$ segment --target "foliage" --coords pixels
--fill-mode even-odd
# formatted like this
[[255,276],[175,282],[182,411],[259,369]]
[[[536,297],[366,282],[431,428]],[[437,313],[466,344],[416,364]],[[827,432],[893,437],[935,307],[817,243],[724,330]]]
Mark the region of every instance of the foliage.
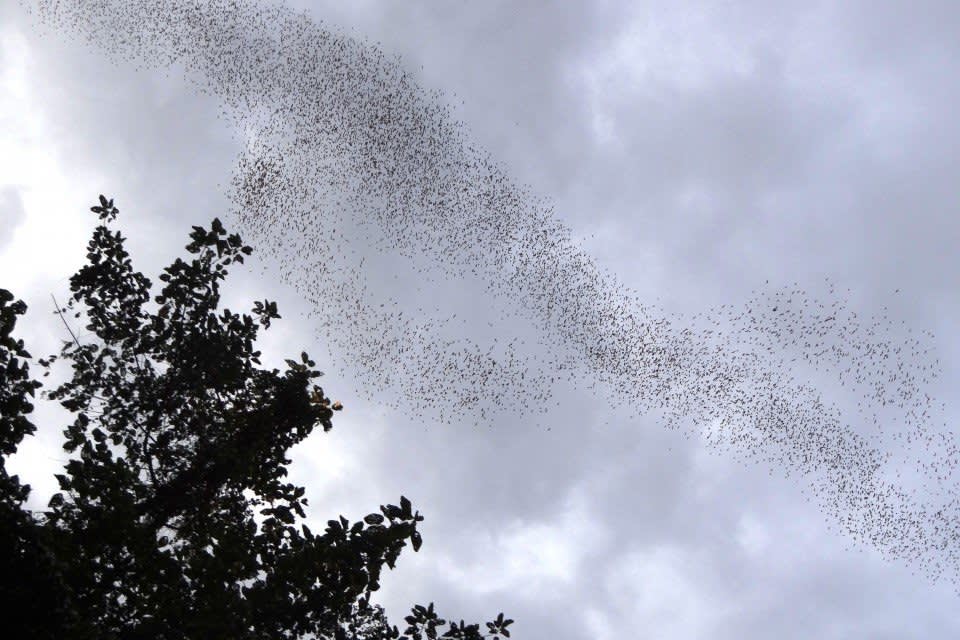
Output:
[[[461,640],[510,637],[502,614],[481,633],[479,625],[447,624],[429,607],[414,606],[402,633],[369,598],[378,588],[384,564],[392,569],[408,541],[416,552],[422,543],[416,524],[424,519],[405,496],[354,523],[341,516],[317,534],[305,524],[305,489],[287,481],[289,448],[308,437],[317,425],[328,431],[338,408],[313,381],[321,375],[306,352],[286,361],[286,370],[263,369],[254,345],[259,331],[280,317],[275,302],[257,302],[249,315],[219,309],[220,287],[230,264],[241,263],[252,250],[214,218],[210,228],[194,227],[187,247],[190,257],[174,261],[159,277],[163,288],[151,297],[152,282],[133,268],[121,234],[110,229],[119,210],[104,195],[92,210],[101,219],[88,245],[87,262],[70,280],[71,299],[57,310],[71,334],[59,354],[38,362],[48,369],[57,359],[70,364],[72,376],[46,395],[72,413],[63,448],[71,455],[46,512],[33,514],[22,508],[30,489],[0,467],[1,543],[13,552],[4,561],[1,593],[6,601],[22,604],[14,636],[81,638],[318,638],[370,640],[385,638],[452,638]],[[5,460],[36,427],[26,418],[37,383],[30,378],[24,347],[11,334],[26,305],[0,289],[0,447]],[[68,319],[85,321],[90,337],[81,342],[70,328]]]
[[36,636],[44,626],[44,620],[57,615],[61,600],[56,596],[60,591],[54,565],[39,540],[39,530],[30,514],[23,509],[31,488],[21,483],[18,477],[9,475],[6,466],[6,457],[16,452],[24,437],[35,433],[36,427],[26,416],[34,410],[31,400],[40,384],[30,378],[28,360],[30,356],[21,340],[14,339],[13,334],[18,316],[25,314],[26,305],[4,289],[0,289],[0,550],[0,600],[6,604],[7,613],[4,627],[23,630],[23,636]]

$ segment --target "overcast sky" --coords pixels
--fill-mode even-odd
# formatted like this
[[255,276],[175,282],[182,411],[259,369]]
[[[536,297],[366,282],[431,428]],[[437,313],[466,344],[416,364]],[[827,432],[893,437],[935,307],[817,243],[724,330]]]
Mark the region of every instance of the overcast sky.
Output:
[[[750,305],[754,290],[796,289],[826,297],[828,277],[857,318],[882,317],[895,336],[931,331],[929,362],[941,375],[925,389],[944,408],[926,426],[953,439],[960,364],[957,245],[960,131],[955,114],[960,79],[960,5],[953,2],[686,2],[472,2],[287,2],[328,27],[401,59],[402,68],[452,109],[472,143],[489,152],[513,181],[549,203],[574,240],[613,279],[672,319]],[[368,372],[319,333],[302,289],[280,282],[277,260],[263,256],[228,282],[228,306],[237,309],[265,297],[277,300],[284,319],[264,335],[264,348],[276,362],[303,349],[319,357],[326,392],[346,405],[329,434],[316,434],[295,451],[294,479],[306,486],[317,523],[341,513],[354,520],[403,494],[424,514],[422,551],[408,550],[384,581],[380,599],[397,622],[411,604],[435,601],[443,616],[483,620],[505,610],[517,638],[960,638],[956,572],[939,581],[844,534],[801,478],[708,445],[695,431],[667,430],[657,411],[636,416],[626,403],[610,403],[589,378],[555,383],[544,406],[448,421],[405,414],[402,388],[383,383],[372,392]],[[243,143],[213,95],[201,95],[178,68],[159,70],[111,60],[69,30],[42,30],[10,0],[0,4],[0,284],[31,305],[19,331],[35,356],[56,350],[63,333],[49,296],[66,297],[68,276],[81,264],[95,217],[86,212],[100,192],[115,198],[136,265],[150,276],[182,252],[190,227],[220,215],[230,230],[243,231],[232,211],[230,184]],[[440,312],[469,307],[483,293],[470,282],[455,283],[466,303],[438,285],[386,288],[380,253],[355,241],[351,257],[375,301],[431,296]],[[53,409],[38,409],[39,434],[24,447],[14,466],[33,483],[37,508],[53,490],[61,424]],[[804,381],[845,407],[859,401],[824,373]],[[530,330],[517,320],[488,325],[503,340]],[[471,322],[461,329],[480,345],[493,339]],[[884,450],[898,460],[909,457],[887,439]],[[896,463],[904,478],[917,474],[918,464]],[[861,433],[858,414],[849,410],[842,417]]]

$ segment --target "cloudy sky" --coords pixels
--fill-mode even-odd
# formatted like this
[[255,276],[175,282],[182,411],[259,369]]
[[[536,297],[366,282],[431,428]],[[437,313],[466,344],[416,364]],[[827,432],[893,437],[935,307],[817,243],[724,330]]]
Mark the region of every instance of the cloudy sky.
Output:
[[[671,2],[287,2],[329,29],[383,51],[452,111],[472,144],[489,152],[510,179],[553,206],[554,215],[607,276],[670,319],[748,307],[760,291],[795,289],[829,300],[828,277],[852,314],[932,336],[926,361],[941,372],[926,390],[942,408],[926,427],[954,438],[960,345],[952,336],[959,317],[956,245],[960,235],[956,183],[960,137],[953,108],[960,93],[960,7],[954,3]],[[538,406],[444,420],[428,411],[405,411],[403,387],[371,379],[342,340],[332,349],[301,286],[280,280],[283,261],[262,251],[262,260],[234,276],[227,306],[237,309],[265,296],[278,301],[284,320],[264,335],[264,348],[276,361],[305,349],[321,356],[325,390],[347,406],[330,434],[318,434],[296,450],[295,478],[306,486],[317,522],[341,513],[353,519],[405,494],[426,516],[421,553],[407,552],[384,582],[381,600],[396,620],[413,603],[434,601],[444,616],[484,620],[502,610],[515,619],[515,638],[933,638],[958,636],[956,572],[934,581],[911,563],[850,539],[798,475],[712,447],[694,430],[668,430],[661,414],[610,401],[589,376],[556,382]],[[94,217],[85,212],[100,192],[115,198],[136,264],[150,276],[180,253],[190,227],[219,215],[231,230],[242,230],[231,201],[231,181],[245,143],[215,95],[199,93],[180,68],[158,69],[104,56],[108,41],[89,47],[79,29],[43,29],[13,1],[0,5],[0,283],[31,305],[20,332],[35,355],[55,350],[63,333],[49,296],[65,297],[69,275],[81,264]],[[351,236],[349,257],[374,301],[427,297],[440,315],[464,308],[483,291],[468,280],[444,290],[442,277],[387,285],[379,244],[359,242],[349,206],[332,218]],[[15,462],[35,488],[34,506],[44,505],[58,461],[59,414],[44,406],[36,413],[40,430]],[[504,310],[505,322],[454,324],[480,345],[532,331]],[[828,375],[813,371],[806,383],[846,407],[859,402]],[[916,476],[925,460],[884,441],[904,478]],[[859,414],[849,410],[842,417],[860,433]]]

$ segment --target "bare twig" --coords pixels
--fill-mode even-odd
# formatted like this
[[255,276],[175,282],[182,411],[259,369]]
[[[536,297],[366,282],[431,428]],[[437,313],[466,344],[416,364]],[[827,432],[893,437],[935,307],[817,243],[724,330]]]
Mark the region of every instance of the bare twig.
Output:
[[76,336],[67,322],[63,314],[63,311],[60,306],[57,302],[54,295],[51,292],[51,297],[55,305],[56,312],[57,312],[67,330],[73,339],[78,348],[81,348],[81,345],[78,340]]

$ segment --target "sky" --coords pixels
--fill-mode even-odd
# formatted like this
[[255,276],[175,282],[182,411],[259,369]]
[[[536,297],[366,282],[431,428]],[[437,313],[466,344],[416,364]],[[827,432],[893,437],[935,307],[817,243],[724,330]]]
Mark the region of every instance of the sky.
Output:
[[[953,108],[958,98],[960,7],[950,2],[876,3],[620,2],[288,2],[318,27],[290,40],[295,61],[318,33],[337,34],[322,47],[346,52],[317,76],[290,76],[296,62],[277,65],[278,87],[238,109],[233,89],[198,91],[210,71],[188,56],[168,69],[136,61],[105,38],[90,46],[82,19],[55,28],[38,25],[18,2],[0,4],[0,284],[28,302],[30,313],[18,328],[34,356],[54,351],[65,334],[50,297],[64,297],[96,219],[86,211],[101,192],[115,199],[135,264],[151,277],[182,252],[190,227],[218,216],[259,250],[251,264],[228,279],[226,306],[237,310],[265,297],[277,300],[283,319],[263,335],[263,349],[276,365],[304,349],[317,355],[326,393],[346,405],[329,434],[318,433],[295,450],[293,476],[306,487],[316,523],[341,514],[354,520],[405,494],[425,516],[422,551],[408,550],[385,580],[379,598],[396,621],[415,603],[435,602],[442,615],[481,621],[506,611],[516,638],[932,638],[957,636],[958,537],[914,559],[845,530],[844,517],[868,522],[871,504],[885,507],[889,477],[913,498],[891,504],[907,521],[945,510],[956,528],[955,475],[931,481],[937,460],[952,470],[960,344],[952,336],[959,317],[955,247],[960,234],[955,185],[960,137]],[[885,461],[878,478],[861,471],[867,457],[828,443],[850,465],[837,476],[794,462],[810,441],[782,440],[768,450],[752,445],[765,427],[721,397],[704,395],[694,374],[670,369],[681,404],[660,404],[639,393],[649,373],[622,339],[632,312],[641,324],[667,318],[650,338],[674,355],[677,368],[694,368],[716,346],[720,370],[784,394],[792,419],[811,409],[809,390],[837,410],[839,426],[823,433],[864,437]],[[13,462],[34,487],[33,505],[40,509],[53,489],[63,416],[41,405],[34,420],[41,427]],[[434,136],[428,143],[383,121],[364,130],[353,99],[374,85],[363,69],[408,92],[385,98],[402,124],[419,113]],[[836,367],[822,366],[780,333],[819,323],[815,300],[844,320],[832,333]],[[872,382],[929,397],[922,420],[883,406],[858,411]],[[517,207],[490,206],[508,222],[481,238],[473,212],[492,182],[516,185]],[[460,171],[442,181],[466,192],[436,224],[418,189],[448,203],[450,193],[425,180],[442,151]],[[279,129],[301,125],[287,110],[322,106],[330,137],[290,143]],[[236,188],[258,160],[280,170],[290,194]],[[369,159],[397,166],[413,186],[387,181]],[[501,263],[515,255],[533,260],[515,284]],[[306,180],[331,179],[321,194],[292,201]],[[237,212],[238,193],[270,212],[258,219]],[[536,285],[547,288],[562,307],[546,320]],[[843,480],[881,483],[856,503]],[[868,368],[866,387],[843,383],[839,372]],[[389,226],[397,212],[420,211],[419,225]],[[396,332],[410,334],[411,354],[389,346]],[[671,429],[679,405],[699,419]],[[495,381],[475,375],[496,353]],[[733,416],[733,437],[717,436],[719,420]],[[352,85],[340,112],[327,96]],[[497,168],[481,178],[475,159],[490,157]],[[938,373],[916,385],[902,371]],[[199,41],[188,50],[213,51],[217,45]],[[883,343],[866,354],[863,335]],[[745,309],[764,319],[751,326]]]

